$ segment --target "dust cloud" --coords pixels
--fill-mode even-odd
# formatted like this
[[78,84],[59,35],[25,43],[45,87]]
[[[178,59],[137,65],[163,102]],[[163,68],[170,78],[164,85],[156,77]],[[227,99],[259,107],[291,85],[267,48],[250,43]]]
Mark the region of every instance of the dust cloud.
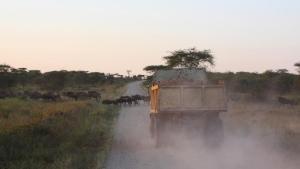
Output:
[[[266,125],[273,116],[277,116],[272,124],[285,123],[284,119],[281,114],[278,118],[275,110],[270,113],[265,113],[268,109],[263,106],[259,107],[247,104],[239,104],[235,106],[231,106],[229,111],[221,114],[220,117],[223,123],[224,133],[224,137],[220,144],[214,146],[208,145],[203,136],[191,137],[187,137],[186,133],[182,134],[178,130],[168,133],[169,139],[175,143],[157,148],[155,146],[155,141],[151,138],[149,130],[150,119],[149,116],[149,105],[143,105],[122,108],[115,130],[115,136],[113,142],[113,146],[107,161],[106,169],[299,169],[300,163],[300,152],[296,151],[292,148],[288,150],[284,145],[288,143],[283,142],[286,138],[282,137],[281,133],[277,134],[278,130],[272,130]],[[144,94],[140,87],[140,83],[129,84],[127,94]],[[300,139],[291,145],[300,145]],[[300,119],[298,113],[293,119]],[[199,130],[195,128],[192,132],[196,132]],[[294,121],[296,125],[300,121]]]
[[187,169],[254,169],[298,169],[300,164],[297,160],[297,156],[294,156],[279,147],[276,140],[272,140],[276,137],[260,138],[253,135],[243,136],[236,136],[225,134],[224,141],[218,146],[214,147],[208,146],[205,142],[198,138],[191,139],[187,140],[186,138],[182,137],[177,137],[176,145],[168,147],[162,148],[164,152],[165,151],[170,155],[177,159],[179,163]]

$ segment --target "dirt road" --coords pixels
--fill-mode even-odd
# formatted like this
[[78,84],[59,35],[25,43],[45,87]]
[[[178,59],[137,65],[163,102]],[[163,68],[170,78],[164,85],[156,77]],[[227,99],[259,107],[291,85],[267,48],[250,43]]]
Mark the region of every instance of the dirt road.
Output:
[[[120,114],[115,131],[115,137],[113,143],[113,147],[109,156],[106,169],[166,169],[185,168],[178,166],[178,159],[174,158],[172,154],[169,154],[169,152],[163,149],[154,149],[154,142],[151,140],[149,130],[149,105],[143,103],[138,106],[133,106],[129,107],[124,106],[121,111]],[[145,94],[140,86],[141,82],[136,82],[128,85],[128,89],[125,95]]]
[[[290,161],[291,157],[286,157],[285,154],[272,149],[265,145],[262,140],[254,137],[238,137],[226,135],[224,145],[219,148],[215,148],[211,149],[204,146],[199,142],[193,142],[184,138],[178,138],[182,145],[175,148],[169,147],[157,149],[155,148],[153,140],[151,140],[149,130],[149,105],[143,104],[136,106],[124,106],[121,111],[115,130],[115,136],[113,142],[113,146],[106,164],[106,169],[197,169],[201,168],[206,169],[217,169],[221,168],[226,169],[246,169],[250,168],[263,169],[280,169],[285,168],[294,169],[298,168],[298,164],[295,164],[294,161]],[[141,87],[141,82],[135,82],[128,85],[128,89],[125,95],[145,94]]]

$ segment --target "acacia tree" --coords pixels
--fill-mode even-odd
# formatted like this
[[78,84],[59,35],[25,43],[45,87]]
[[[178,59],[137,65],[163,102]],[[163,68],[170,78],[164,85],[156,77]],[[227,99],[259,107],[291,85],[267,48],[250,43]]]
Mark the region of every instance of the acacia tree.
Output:
[[11,66],[5,64],[1,64],[0,67],[0,72],[10,72],[12,68]]
[[195,48],[189,48],[191,49],[177,50],[170,52],[170,55],[168,56],[163,57],[164,60],[166,65],[151,65],[144,68],[144,70],[150,73],[153,73],[159,70],[162,70],[174,68],[206,68],[209,66],[213,66],[214,64],[214,56],[212,55],[210,50],[206,50],[200,51]]
[[163,65],[149,65],[151,66],[147,66],[142,70],[149,72],[149,73],[153,73],[159,70],[169,69],[170,67]]
[[280,74],[287,74],[288,72],[288,70],[286,69],[278,69],[276,72]]
[[209,66],[215,65],[214,64],[214,58],[210,50],[206,50],[200,51],[195,48],[189,48],[191,49],[178,50],[171,52],[171,55],[163,57],[163,58],[166,62],[167,66],[173,68],[206,68]]
[[300,62],[296,63],[293,65],[297,67],[298,74],[299,73],[300,75]]

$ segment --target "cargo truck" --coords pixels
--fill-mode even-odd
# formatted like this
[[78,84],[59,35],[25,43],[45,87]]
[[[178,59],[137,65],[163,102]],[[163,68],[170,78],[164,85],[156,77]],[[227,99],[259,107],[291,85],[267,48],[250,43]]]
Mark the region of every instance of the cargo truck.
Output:
[[224,82],[213,83],[208,81],[206,75],[205,70],[201,69],[171,69],[169,70],[163,70],[159,71],[154,74],[152,84],[149,90],[150,98],[150,113],[151,123],[150,128],[152,136],[155,140],[157,147],[167,144],[171,141],[168,137],[168,133],[176,133],[181,132],[192,133],[203,138],[207,142],[210,144],[218,144],[221,142],[223,135],[223,131],[222,122],[220,118],[220,112],[227,112],[227,100]]

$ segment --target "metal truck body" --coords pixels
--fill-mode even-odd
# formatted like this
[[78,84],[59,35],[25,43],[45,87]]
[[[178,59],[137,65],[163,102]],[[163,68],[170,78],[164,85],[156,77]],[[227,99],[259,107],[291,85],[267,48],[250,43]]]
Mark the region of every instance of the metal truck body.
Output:
[[151,102],[151,113],[173,113],[178,112],[183,113],[187,113],[216,112],[222,112],[227,110],[226,97],[224,85],[220,84],[216,85],[192,84],[181,84],[183,85],[178,84],[174,85],[170,84],[164,84],[160,85],[156,84],[151,87],[150,92]]
[[193,130],[199,133],[206,133],[205,137],[209,138],[213,135],[218,137],[213,137],[220,140],[220,134],[221,136],[223,131],[222,123],[219,117],[219,113],[227,111],[227,100],[224,82],[216,83],[218,84],[208,83],[204,70],[192,69],[194,70],[186,69],[178,69],[174,70],[166,70],[155,73],[152,85],[149,89],[150,99],[150,113],[151,123],[150,127],[152,136],[156,139],[157,146],[160,146],[165,139],[169,129],[179,131],[178,128],[189,126],[193,123],[194,125],[189,131]]

